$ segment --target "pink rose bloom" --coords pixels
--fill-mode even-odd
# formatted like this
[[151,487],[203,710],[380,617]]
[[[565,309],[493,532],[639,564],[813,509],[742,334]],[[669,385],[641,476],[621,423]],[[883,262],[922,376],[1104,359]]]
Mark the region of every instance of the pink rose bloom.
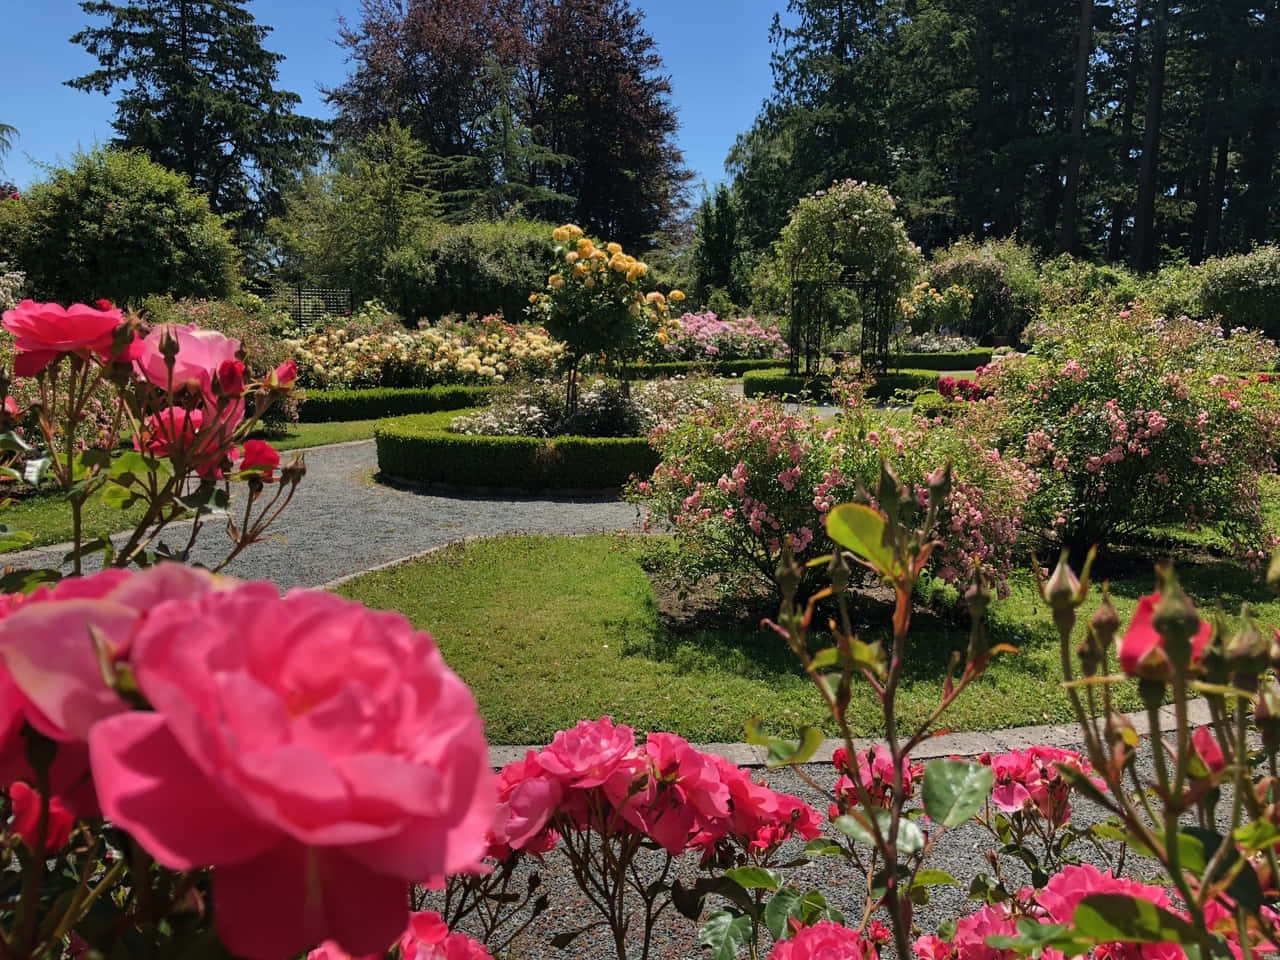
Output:
[[[1164,650],[1164,640],[1155,629],[1153,622],[1154,609],[1162,597],[1158,592],[1141,598],[1134,616],[1119,644],[1119,660],[1121,668],[1128,676],[1145,676],[1158,679],[1167,677],[1173,669]],[[1192,664],[1198,663],[1211,639],[1212,629],[1208,623],[1201,621],[1200,628],[1191,641],[1192,650],[1191,659]]]
[[66,309],[55,303],[38,303],[29,299],[2,314],[3,325],[13,336],[17,354],[14,367],[16,376],[34,376],[64,354],[73,353],[83,358],[95,354],[105,359],[112,355],[115,330],[124,323],[123,313],[117,308],[100,309],[84,304],[75,304]]
[[[493,960],[485,947],[463,934],[450,932],[439,914],[429,911],[411,914],[408,928],[395,944],[399,951],[400,960]],[[362,958],[354,958],[330,939],[308,953],[306,960],[382,960],[385,950]]]
[[[1114,876],[1108,871],[1101,871],[1089,864],[1068,865],[1051,878],[1045,887],[1035,895],[1051,922],[1069,924],[1076,908],[1085,897],[1097,894],[1116,894],[1149,901],[1159,907],[1169,910],[1171,905],[1167,892],[1161,888]],[[1183,957],[1183,952],[1177,945],[1169,943],[1154,944],[1114,943],[1096,948],[1095,956],[1112,960],[1172,960]]]
[[241,346],[240,341],[227,337],[220,332],[189,326],[160,326],[151,330],[142,342],[142,355],[134,362],[137,372],[160,390],[170,390],[170,374],[161,350],[161,343],[167,335],[176,341],[178,348],[173,365],[171,390],[174,395],[188,389],[198,391],[212,403],[214,399],[213,384],[223,364],[236,361]]
[[151,609],[133,638],[130,660],[140,689],[155,712],[128,711],[97,722],[89,738],[94,778],[105,816],[132,834],[160,864],[178,871],[213,866],[213,892],[219,937],[230,952],[250,958],[289,957],[329,938],[355,954],[381,951],[407,926],[409,883],[474,868],[483,854],[494,813],[493,782],[482,725],[469,689],[445,665],[431,637],[397,614],[372,611],[328,593],[295,589],[282,598],[269,583],[238,583],[229,589],[170,600]]
[[57,795],[50,798],[47,829],[43,845],[39,843],[39,823],[41,803],[41,794],[26,783],[19,781],[12,784],[8,790],[13,812],[12,832],[19,836],[28,849],[40,855],[54,855],[67,845],[76,818]]
[[547,772],[560,779],[564,786],[584,789],[603,785],[615,774],[622,762],[635,748],[634,730],[626,726],[615,726],[610,717],[606,716],[597,721],[582,721],[572,729],[558,732],[549,746],[538,755],[538,763]]
[[[182,407],[168,407],[145,419],[143,435],[135,435],[133,442],[136,450],[144,450],[153,456],[185,461],[202,474],[219,470],[224,461],[235,452],[231,442],[235,430],[243,416],[244,405],[242,400],[223,408],[212,416],[207,408],[186,409]],[[256,441],[269,448],[263,441]]]
[[504,860],[511,850],[529,849],[533,852],[544,852],[554,845],[555,836],[547,827],[563,797],[563,789],[559,780],[546,773],[537,761],[537,754],[530,750],[523,759],[509,764],[500,771],[497,778],[498,808],[493,827],[493,843],[488,855]]
[[97,721],[129,708],[104,681],[97,654],[88,639],[91,629],[106,647],[105,654],[111,661],[128,659],[134,631],[150,607],[171,596],[190,596],[215,587],[216,577],[178,564],[161,564],[139,575],[111,569],[87,577],[66,579],[52,588],[42,588],[10,607],[0,623],[0,720],[4,740],[0,747],[0,778],[6,787],[17,780],[36,780],[27,762],[21,729],[24,721],[59,744],[50,773],[52,793],[80,816],[97,816],[99,808],[91,776],[87,740],[90,729]]
[[296,383],[298,372],[297,364],[293,359],[289,359],[275,368],[267,377],[267,385],[272,388],[287,390],[292,389]]
[[273,472],[279,466],[280,460],[279,453],[267,442],[257,439],[250,439],[245,442],[242,458],[237,468],[240,472],[249,471],[259,471],[262,475],[263,479],[269,481],[273,479]]
[[769,956],[770,960],[876,960],[878,955],[874,944],[852,928],[828,921],[824,921],[809,927],[800,928],[792,938],[776,942]]
[[1195,752],[1211,774],[1221,772],[1225,767],[1225,758],[1221,747],[1209,726],[1200,726],[1192,734],[1192,744]]
[[913,944],[913,952],[919,960],[952,960],[955,951],[951,944],[934,935],[926,935],[916,939]]

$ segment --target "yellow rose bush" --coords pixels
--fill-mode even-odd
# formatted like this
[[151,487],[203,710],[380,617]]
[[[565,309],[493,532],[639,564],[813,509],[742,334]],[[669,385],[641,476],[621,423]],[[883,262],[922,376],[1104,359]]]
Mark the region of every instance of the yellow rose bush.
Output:
[[530,295],[530,317],[543,324],[553,337],[564,342],[569,380],[568,396],[572,397],[577,368],[584,358],[597,356],[607,365],[616,367],[643,354],[651,346],[664,343],[679,329],[671,315],[671,304],[679,305],[686,297],[676,289],[665,295],[658,290],[646,290],[647,264],[625,253],[620,244],[609,243],[600,248],[575,225],[569,224],[553,230],[558,267],[549,277],[545,289]]
[[313,388],[424,387],[440,384],[501,384],[512,378],[530,378],[552,374],[564,354],[564,346],[551,338],[546,330],[526,324],[508,324],[495,317],[486,317],[476,325],[454,323],[413,331],[356,335],[341,327],[316,332],[290,343],[297,359],[302,383]]

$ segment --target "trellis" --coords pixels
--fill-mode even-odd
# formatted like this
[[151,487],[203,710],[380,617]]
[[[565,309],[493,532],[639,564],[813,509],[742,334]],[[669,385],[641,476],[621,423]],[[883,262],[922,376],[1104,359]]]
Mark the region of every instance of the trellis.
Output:
[[894,328],[900,319],[895,288],[881,281],[864,277],[853,268],[847,266],[838,277],[814,278],[793,277],[791,284],[790,322],[790,373],[798,375],[802,358],[806,376],[820,372],[827,333],[848,326],[848,321],[836,316],[829,293],[841,289],[853,291],[858,301],[861,315],[860,361],[865,369],[888,370],[891,356],[891,339]]

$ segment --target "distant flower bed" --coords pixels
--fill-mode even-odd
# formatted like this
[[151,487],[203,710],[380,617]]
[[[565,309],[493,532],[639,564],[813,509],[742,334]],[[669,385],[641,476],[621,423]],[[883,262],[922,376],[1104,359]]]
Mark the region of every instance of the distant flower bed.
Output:
[[303,385],[320,388],[384,387],[424,387],[439,384],[501,384],[514,377],[540,377],[552,373],[563,354],[563,345],[552,339],[544,329],[533,325],[504,323],[497,317],[487,317],[474,325],[458,323],[415,331],[366,333],[358,336],[340,326],[313,333],[292,342]]
[[900,352],[911,353],[941,353],[964,352],[974,350],[978,345],[977,339],[948,332],[944,330],[917,334],[909,334],[903,337],[898,345]]
[[721,319],[711,311],[700,313],[686,313],[677,319],[675,330],[667,335],[661,355],[654,360],[688,360],[785,359],[789,349],[776,325],[768,320],[763,322],[749,316],[733,319]]

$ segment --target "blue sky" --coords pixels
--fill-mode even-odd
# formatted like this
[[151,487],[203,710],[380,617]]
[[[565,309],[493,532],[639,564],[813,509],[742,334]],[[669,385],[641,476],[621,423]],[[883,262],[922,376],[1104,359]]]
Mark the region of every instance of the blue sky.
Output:
[[[672,81],[681,124],[679,142],[697,178],[713,184],[723,178],[723,161],[737,134],[749,127],[770,88],[768,29],[774,13],[785,5],[785,0],[632,0],[646,15],[646,27],[657,41]],[[112,99],[67,88],[63,81],[96,68],[96,61],[68,38],[90,21],[74,0],[5,0],[5,29],[0,32],[0,63],[6,65],[0,83],[0,121],[18,127],[19,134],[3,164],[3,176],[23,188],[42,177],[40,165],[66,161],[78,148],[90,148],[111,139]],[[338,16],[358,19],[359,0],[253,0],[248,7],[259,22],[276,28],[265,45],[287,57],[280,69],[282,87],[303,96],[303,112],[322,117],[331,115],[316,88],[340,82],[347,72],[343,53],[334,43]]]

